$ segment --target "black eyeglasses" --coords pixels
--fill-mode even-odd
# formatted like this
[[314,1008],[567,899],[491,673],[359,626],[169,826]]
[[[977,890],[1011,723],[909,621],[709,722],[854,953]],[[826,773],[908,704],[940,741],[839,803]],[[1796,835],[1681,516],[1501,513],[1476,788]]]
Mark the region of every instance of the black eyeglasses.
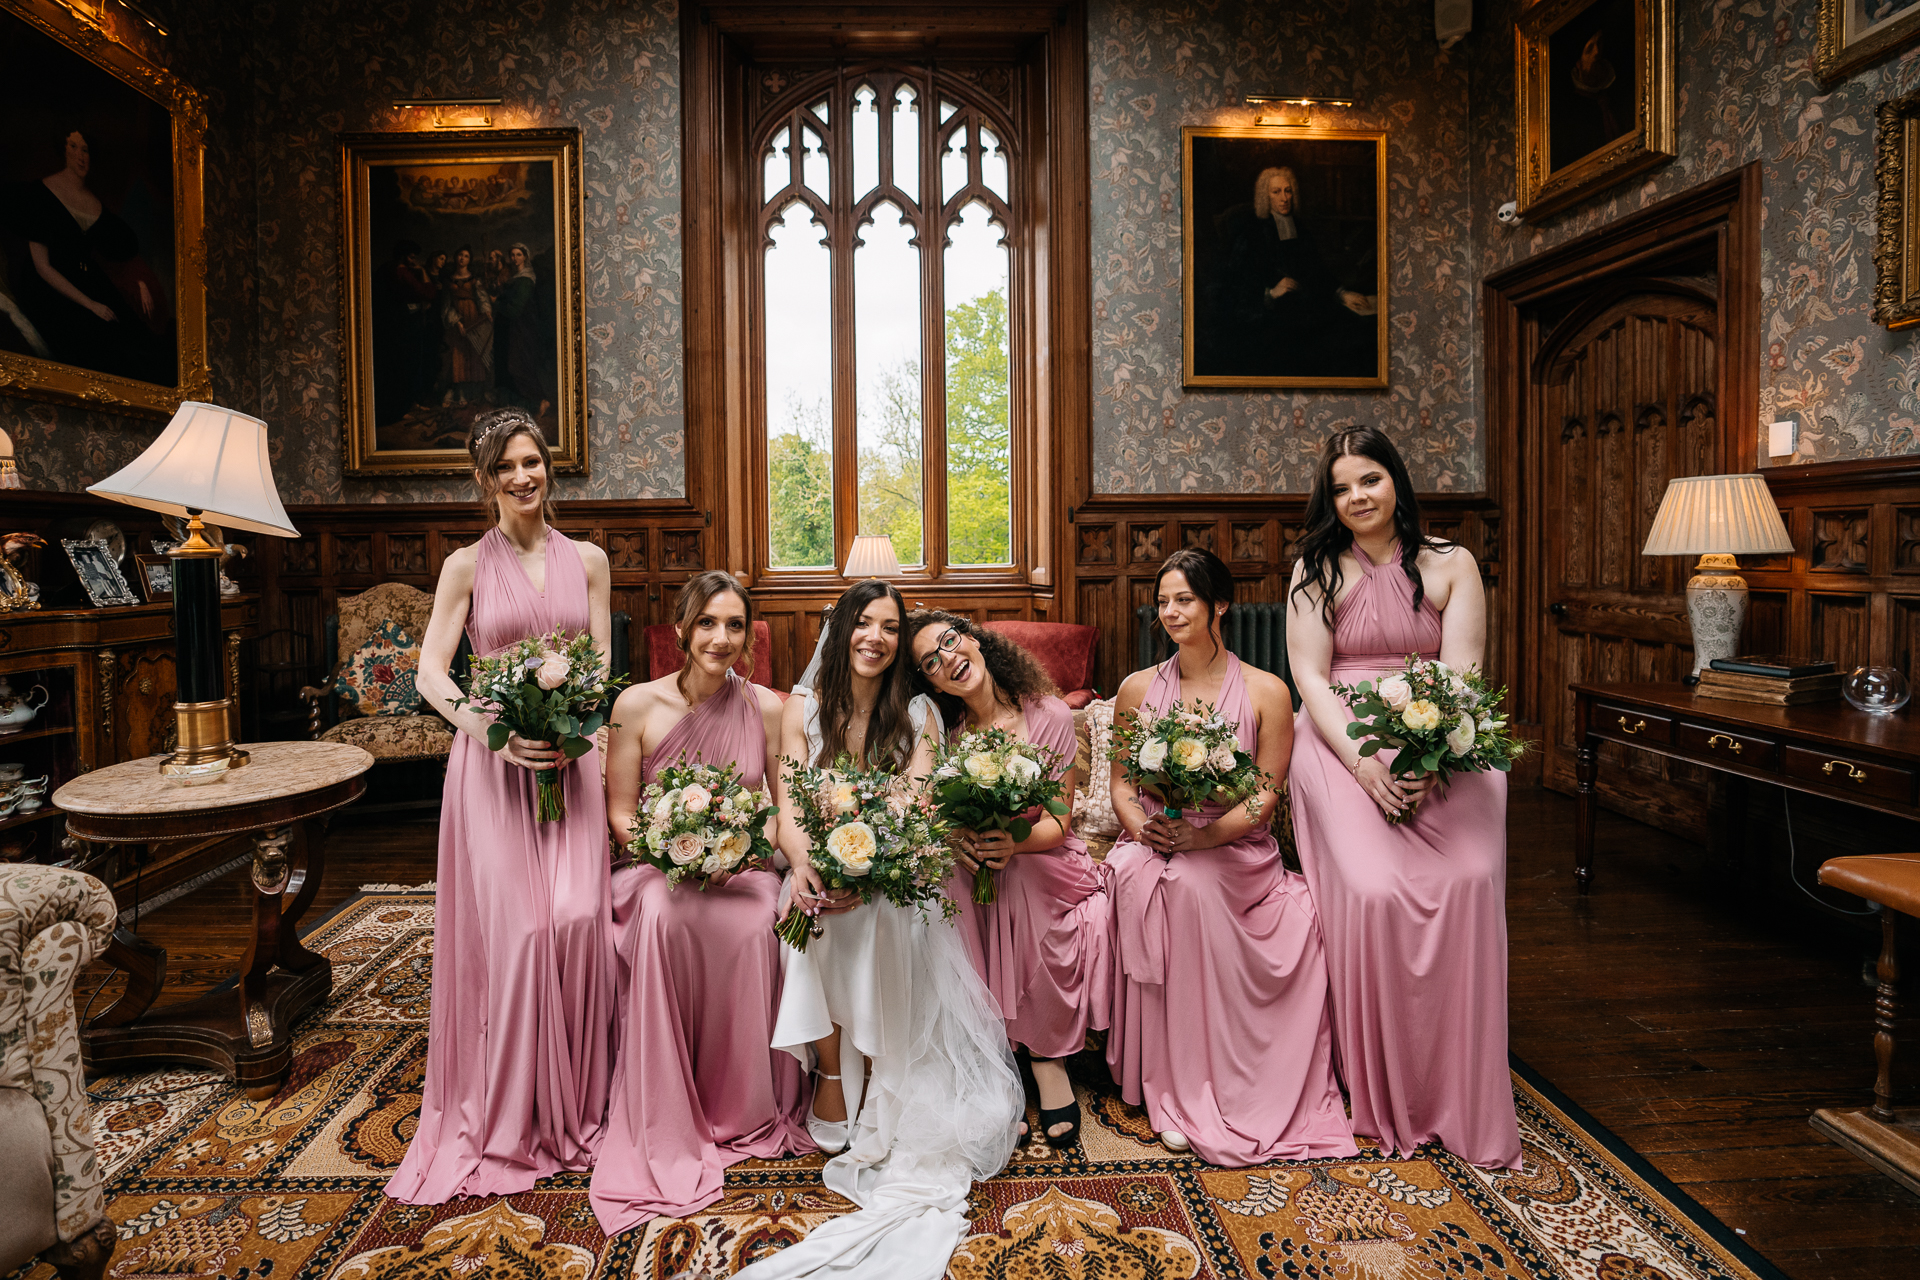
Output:
[[963,634],[957,629],[951,627],[937,640],[935,650],[920,662],[920,670],[930,678],[938,670],[945,657],[956,651]]

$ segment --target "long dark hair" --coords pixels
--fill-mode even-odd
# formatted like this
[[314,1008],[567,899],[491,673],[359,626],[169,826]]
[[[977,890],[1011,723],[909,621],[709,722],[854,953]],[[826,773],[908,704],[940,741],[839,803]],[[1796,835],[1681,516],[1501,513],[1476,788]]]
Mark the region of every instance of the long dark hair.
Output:
[[905,767],[911,756],[914,735],[908,710],[912,683],[903,668],[909,665],[905,602],[897,589],[885,582],[873,578],[847,589],[830,612],[820,670],[814,688],[822,744],[814,765],[828,767],[847,747],[848,728],[853,714],[851,639],[858,619],[868,605],[883,597],[892,598],[901,618],[900,643],[892,663],[881,677],[880,689],[868,722],[862,756],[856,763],[859,768],[897,770]]
[[1416,563],[1421,550],[1444,545],[1423,533],[1417,498],[1403,459],[1389,437],[1373,426],[1353,426],[1336,431],[1324,446],[1306,511],[1306,527],[1298,545],[1302,576],[1294,595],[1316,587],[1322,596],[1322,614],[1330,629],[1334,624],[1334,600],[1343,579],[1338,557],[1353,544],[1353,533],[1340,521],[1334,500],[1332,470],[1335,461],[1346,456],[1362,456],[1384,467],[1393,487],[1395,504],[1393,522],[1400,548],[1400,565],[1414,587],[1413,608],[1417,612],[1424,598],[1424,581]]
[[1208,630],[1213,643],[1213,654],[1217,658],[1221,645],[1220,627],[1222,616],[1215,608],[1220,604],[1232,605],[1235,595],[1235,582],[1226,564],[1212,551],[1195,547],[1175,551],[1163,563],[1155,577],[1153,591],[1155,606],[1154,628],[1159,628],[1163,637],[1168,639],[1159,615],[1158,596],[1160,583],[1168,573],[1178,571],[1183,575],[1195,597],[1204,604],[1208,612]]
[[943,624],[974,640],[980,649],[982,662],[994,685],[996,702],[1013,709],[1026,700],[1058,695],[1058,689],[1035,658],[1021,646],[1002,634],[974,624],[969,618],[940,610],[916,610],[908,615],[903,642],[915,690],[930,697],[940,712],[950,733],[966,723],[966,703],[957,695],[936,688],[912,657],[913,638],[924,628]]
[[674,622],[677,648],[686,656],[676,679],[676,687],[685,699],[687,672],[692,664],[689,635],[696,620],[715,596],[731,592],[739,597],[744,606],[746,633],[745,650],[738,662],[744,669],[745,676],[750,679],[753,671],[754,605],[751,596],[734,576],[722,570],[711,570],[696,575],[683,586],[675,599]]

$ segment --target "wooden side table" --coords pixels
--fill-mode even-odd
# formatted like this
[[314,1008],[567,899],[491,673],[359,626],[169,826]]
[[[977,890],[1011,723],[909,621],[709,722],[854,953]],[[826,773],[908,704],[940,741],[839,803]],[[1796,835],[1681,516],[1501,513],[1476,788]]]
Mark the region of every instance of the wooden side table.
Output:
[[292,1031],[300,1016],[331,994],[331,964],[301,944],[297,925],[317,891],[325,864],[321,818],[363,795],[371,755],[358,747],[321,741],[247,744],[252,762],[211,785],[185,786],[161,778],[155,756],[84,774],[61,787],[54,797],[75,837],[100,843],[167,842],[253,834],[254,935],[235,987],[149,1012],[165,981],[165,951],[118,930],[105,958],[130,976],[126,994],[82,1029],[82,1062],[93,1072],[141,1061],[184,1061],[226,1073],[255,1100],[273,1096],[284,1079],[292,1058]]

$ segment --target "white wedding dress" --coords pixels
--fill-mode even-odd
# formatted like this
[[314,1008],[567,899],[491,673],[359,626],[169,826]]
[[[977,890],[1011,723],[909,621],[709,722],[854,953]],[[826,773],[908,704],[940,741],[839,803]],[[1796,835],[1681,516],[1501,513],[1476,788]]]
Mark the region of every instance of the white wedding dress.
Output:
[[[841,1074],[854,1124],[850,1148],[825,1165],[825,1186],[860,1206],[860,1211],[823,1223],[806,1239],[743,1270],[741,1280],[831,1276],[838,1280],[938,1280],[966,1230],[970,1185],[1002,1170],[1014,1150],[1025,1098],[998,1008],[973,967],[955,926],[941,919],[935,903],[929,917],[881,898],[848,912],[821,918],[825,931],[802,952],[782,947],[786,973],[773,1044],[813,1067],[812,1043],[841,1028]],[[810,759],[819,753],[818,709],[810,693],[795,693],[807,699],[805,725]],[[928,698],[916,697],[911,708],[916,736],[936,711]],[[861,1081],[863,1055],[872,1061],[871,1079]]]

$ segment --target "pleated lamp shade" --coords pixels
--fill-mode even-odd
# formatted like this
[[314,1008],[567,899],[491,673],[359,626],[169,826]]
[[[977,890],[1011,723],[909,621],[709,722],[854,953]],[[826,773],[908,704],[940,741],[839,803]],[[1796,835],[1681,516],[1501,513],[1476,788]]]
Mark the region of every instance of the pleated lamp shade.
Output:
[[103,481],[88,487],[89,492],[139,507],[181,517],[197,511],[224,528],[285,537],[298,537],[278,496],[270,465],[266,424],[259,419],[212,404],[185,401],[156,441],[131,463]]
[[1794,549],[1763,475],[1751,474],[1675,478],[1670,481],[1643,551],[1643,555],[1788,554]]
[[842,576],[851,579],[898,577],[901,571],[890,536],[885,534],[860,534],[855,537],[846,562],[841,571]]

